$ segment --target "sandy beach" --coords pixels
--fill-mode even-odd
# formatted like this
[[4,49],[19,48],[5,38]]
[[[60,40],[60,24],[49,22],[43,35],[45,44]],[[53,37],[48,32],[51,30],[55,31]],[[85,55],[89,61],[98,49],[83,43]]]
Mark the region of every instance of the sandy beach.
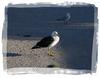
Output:
[[7,55],[4,56],[5,59],[6,57],[7,68],[23,67],[39,67],[43,68],[48,67],[64,67],[62,68],[66,67],[64,65],[66,64],[63,64],[63,54],[59,51],[56,50],[56,46],[55,48],[52,48],[52,51],[56,54],[53,56],[49,56],[48,54],[48,50],[47,48],[35,49],[31,50],[33,49],[31,49],[33,45],[34,46],[39,40],[33,39],[35,40],[29,39],[23,39],[25,38],[21,39],[23,38],[19,39],[11,39],[11,38],[7,40]]

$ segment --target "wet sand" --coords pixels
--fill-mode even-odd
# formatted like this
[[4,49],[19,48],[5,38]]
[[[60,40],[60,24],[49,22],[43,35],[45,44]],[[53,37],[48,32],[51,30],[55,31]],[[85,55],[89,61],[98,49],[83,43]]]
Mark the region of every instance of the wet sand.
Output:
[[60,68],[64,67],[62,68],[66,67],[64,66],[65,64],[63,62],[63,54],[59,51],[57,51],[56,47],[51,49],[53,50],[52,51],[56,54],[53,56],[49,56],[48,54],[48,50],[47,48],[35,49],[32,50],[31,48],[40,40],[33,39],[35,40],[31,39],[23,39],[25,38],[21,39],[23,38],[19,39],[18,38],[16,39],[11,39],[11,38],[7,40],[7,54],[5,55],[4,56],[5,59],[7,64],[7,68],[11,68],[22,67],[39,67],[43,68],[48,67],[58,67]]

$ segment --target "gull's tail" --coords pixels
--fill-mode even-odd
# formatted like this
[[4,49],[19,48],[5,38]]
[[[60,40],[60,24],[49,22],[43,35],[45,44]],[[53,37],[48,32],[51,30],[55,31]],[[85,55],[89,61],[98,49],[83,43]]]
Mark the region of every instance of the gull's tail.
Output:
[[39,46],[34,46],[30,49],[34,49],[41,48]]

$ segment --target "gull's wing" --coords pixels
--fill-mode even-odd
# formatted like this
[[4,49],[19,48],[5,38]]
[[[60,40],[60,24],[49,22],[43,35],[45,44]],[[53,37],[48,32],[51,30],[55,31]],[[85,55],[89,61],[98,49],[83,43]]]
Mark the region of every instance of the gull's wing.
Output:
[[51,37],[53,36],[47,36],[49,37],[45,37],[38,42],[33,48],[32,46],[32,49],[45,47],[47,47],[55,40]]

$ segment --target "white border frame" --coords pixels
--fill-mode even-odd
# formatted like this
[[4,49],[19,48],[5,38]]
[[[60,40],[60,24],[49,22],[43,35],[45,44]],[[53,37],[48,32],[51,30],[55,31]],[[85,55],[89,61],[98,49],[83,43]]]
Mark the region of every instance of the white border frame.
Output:
[[[1,26],[0,33],[1,35],[0,36],[2,36],[2,31],[3,23],[5,18],[4,17],[4,7],[7,6],[8,3],[12,3],[16,4],[25,3],[29,4],[30,3],[43,2],[60,3],[65,1],[67,0],[61,0],[63,1],[57,0],[50,1],[48,0],[41,0],[43,1],[39,0],[35,0],[37,1],[32,0],[28,1],[29,0],[15,0],[17,1],[13,0],[1,0],[0,3],[0,14],[1,12],[0,17],[2,20],[0,22],[0,28]],[[43,77],[48,77],[48,78],[52,77],[56,77],[61,78],[59,77],[63,78],[62,77],[64,78],[66,77],[71,78],[75,76],[71,75],[66,75],[68,76],[64,75],[57,75],[53,76],[47,75],[48,76],[43,75],[45,76],[41,75],[31,75],[33,74],[29,75],[25,75],[25,74],[20,76],[18,75],[12,76],[14,75],[8,75],[5,71],[4,73],[3,66],[3,62],[2,53],[0,53],[0,69],[1,73],[0,71],[0,77],[4,78],[2,77],[7,78],[17,78],[15,77],[19,78],[23,78],[22,77],[26,78],[29,77],[31,78],[36,77],[40,77],[38,76]],[[97,72],[95,74],[89,75],[90,74],[86,75],[76,76],[74,77],[81,78],[79,77],[84,78],[84,77],[91,78],[89,77],[94,78],[99,78],[100,69],[99,65],[100,67],[100,59],[99,61],[100,54],[98,53],[98,57]],[[98,1],[94,0],[89,0],[85,1],[86,3],[90,3],[95,4],[98,8],[100,4]],[[97,33],[98,37],[98,45],[100,43],[99,38],[100,40],[100,33],[99,35],[100,31],[100,26],[99,28],[99,32]],[[84,0],[79,1],[81,0],[75,0],[74,2],[79,2],[77,1],[81,2],[85,2],[84,1]],[[100,46],[98,46],[98,52],[100,51]],[[100,17],[100,14],[99,16],[100,12],[99,10],[98,13],[98,17]],[[1,51],[2,47],[0,47],[0,48],[1,52],[2,50]],[[0,44],[0,46],[2,46],[2,44]],[[69,0],[72,1],[73,2],[73,0]]]

